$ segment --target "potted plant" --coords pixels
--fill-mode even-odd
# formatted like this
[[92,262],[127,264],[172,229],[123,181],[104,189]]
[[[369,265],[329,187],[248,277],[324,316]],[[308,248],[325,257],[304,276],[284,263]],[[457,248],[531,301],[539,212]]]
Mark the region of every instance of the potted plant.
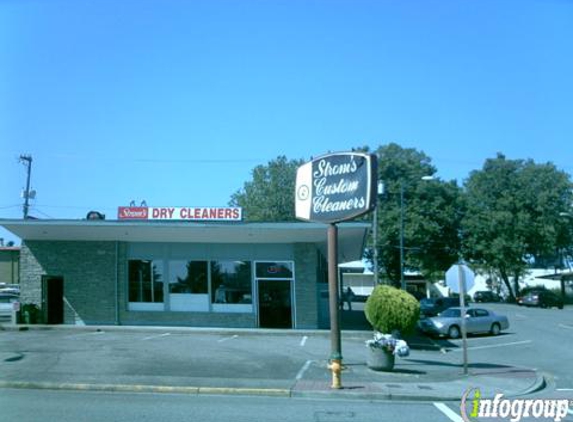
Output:
[[418,301],[408,292],[386,285],[377,285],[366,302],[364,311],[366,318],[375,331],[373,338],[366,342],[370,353],[366,364],[372,369],[389,371],[393,369],[396,355],[401,357],[409,355],[409,348],[406,342],[400,337],[414,330],[418,321],[420,309]]

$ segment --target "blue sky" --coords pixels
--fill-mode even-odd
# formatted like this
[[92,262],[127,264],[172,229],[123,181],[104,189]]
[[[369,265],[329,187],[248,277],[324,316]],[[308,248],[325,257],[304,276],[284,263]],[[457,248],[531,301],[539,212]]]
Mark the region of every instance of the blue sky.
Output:
[[[367,144],[372,148],[391,142],[421,150],[431,157],[441,178],[463,180],[499,151],[511,158],[555,163],[559,168],[573,174],[573,0],[426,0],[412,1],[188,0],[0,0],[0,218],[22,217],[21,189],[25,186],[25,168],[17,159],[20,154],[33,155],[32,188],[38,192],[29,214],[42,218],[82,218],[93,208],[115,219],[118,206],[145,199],[150,206],[226,206],[232,193],[241,188],[255,165],[264,164],[280,155],[306,159],[330,151],[342,151]],[[15,238],[3,231],[0,236],[8,240]]]

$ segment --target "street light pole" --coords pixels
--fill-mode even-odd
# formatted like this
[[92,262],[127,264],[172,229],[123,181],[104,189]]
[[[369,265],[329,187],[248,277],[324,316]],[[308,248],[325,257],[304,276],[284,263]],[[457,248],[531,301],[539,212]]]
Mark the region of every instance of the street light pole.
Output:
[[[404,196],[404,182],[400,180],[400,247],[399,245],[400,253],[400,286],[402,290],[407,290],[404,272],[405,266],[404,245],[405,227],[405,219],[404,215],[405,211]],[[428,181],[435,180],[434,176],[430,175],[424,176],[419,180]]]
[[406,285],[404,275],[404,214],[404,187],[403,182],[400,182],[400,243],[399,247],[400,255],[400,286],[402,290],[406,290]]
[[379,195],[383,194],[384,188],[383,182],[379,181],[377,185],[377,189],[376,204],[373,214],[373,262],[374,282],[374,286],[378,285],[379,281],[378,251],[377,238],[378,240],[378,211]]

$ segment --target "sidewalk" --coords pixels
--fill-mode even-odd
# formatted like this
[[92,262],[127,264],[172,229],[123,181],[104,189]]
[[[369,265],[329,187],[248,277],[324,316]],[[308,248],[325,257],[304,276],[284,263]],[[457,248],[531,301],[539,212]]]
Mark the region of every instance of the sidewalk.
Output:
[[509,397],[525,395],[541,389],[545,386],[544,378],[533,370],[500,365],[490,362],[471,362],[468,375],[463,374],[459,353],[445,353],[430,338],[414,336],[408,339],[412,349],[409,358],[397,358],[394,372],[378,372],[367,369],[365,341],[372,334],[367,331],[344,330],[341,336],[345,369],[342,374],[342,390],[331,389],[331,373],[327,367],[330,343],[330,332],[320,330],[256,330],[107,326],[98,327],[56,326],[5,326],[0,327],[0,388],[31,388],[180,393],[191,394],[237,394],[294,397],[383,400],[459,401],[467,389],[479,388],[483,398],[500,392]]

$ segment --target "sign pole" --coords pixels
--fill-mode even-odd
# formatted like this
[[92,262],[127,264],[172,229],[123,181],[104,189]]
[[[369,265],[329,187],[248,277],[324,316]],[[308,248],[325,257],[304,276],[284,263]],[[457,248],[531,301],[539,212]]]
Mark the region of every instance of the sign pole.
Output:
[[460,300],[461,328],[462,341],[463,363],[463,374],[468,376],[468,362],[467,337],[466,316],[466,312],[465,295],[466,287],[464,267],[461,263],[458,267],[459,290]]
[[332,372],[332,388],[338,389],[341,388],[341,373],[342,365],[341,342],[340,320],[339,307],[338,270],[338,229],[335,223],[330,223],[328,229],[327,239],[328,257],[328,274],[329,296],[329,306],[331,333],[331,345],[330,368]]

